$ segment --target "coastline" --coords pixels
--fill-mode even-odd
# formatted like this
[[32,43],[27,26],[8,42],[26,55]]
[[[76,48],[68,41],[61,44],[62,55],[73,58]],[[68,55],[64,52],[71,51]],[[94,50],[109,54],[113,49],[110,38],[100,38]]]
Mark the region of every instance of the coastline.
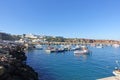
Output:
[[0,80],[38,80],[38,74],[39,73],[35,72],[33,68],[26,64],[26,60],[27,58],[24,52],[24,46],[19,44],[9,43],[0,43]]

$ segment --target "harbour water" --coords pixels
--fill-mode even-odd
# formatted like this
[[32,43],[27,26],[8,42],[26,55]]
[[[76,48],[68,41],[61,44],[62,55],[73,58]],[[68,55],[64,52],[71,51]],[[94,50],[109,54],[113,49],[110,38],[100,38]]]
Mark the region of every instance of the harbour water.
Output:
[[106,77],[113,76],[112,72],[114,69],[114,68],[116,65],[115,61],[118,60],[120,60],[120,48],[114,48],[110,46],[102,48],[89,47],[89,51],[90,50],[93,52],[89,55],[74,55],[73,51],[69,51],[61,53],[51,53],[49,54],[47,53],[43,50],[32,50],[28,51],[26,55],[27,55],[28,59],[27,60],[27,64],[28,64],[34,68],[36,72],[38,72],[40,80],[94,80]]

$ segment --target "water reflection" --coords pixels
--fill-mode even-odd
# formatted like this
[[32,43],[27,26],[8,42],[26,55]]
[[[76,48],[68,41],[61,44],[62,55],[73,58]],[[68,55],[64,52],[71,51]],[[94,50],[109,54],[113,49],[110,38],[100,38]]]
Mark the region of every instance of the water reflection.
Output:
[[85,54],[74,54],[73,51],[58,52],[50,53],[46,53],[46,51],[44,50],[33,50],[26,52],[28,53],[27,56],[28,56],[27,63],[28,64],[34,68],[39,74],[40,80],[95,80],[100,78],[109,76],[113,76],[112,72],[114,69],[114,68],[116,65],[114,61],[120,57],[120,48],[115,49],[111,47],[106,47],[101,49],[93,48],[89,47],[91,48],[88,49],[92,51],[92,53],[87,55]]
[[78,58],[82,58],[86,60],[88,57],[92,56],[92,53],[88,54],[74,54],[74,56]]

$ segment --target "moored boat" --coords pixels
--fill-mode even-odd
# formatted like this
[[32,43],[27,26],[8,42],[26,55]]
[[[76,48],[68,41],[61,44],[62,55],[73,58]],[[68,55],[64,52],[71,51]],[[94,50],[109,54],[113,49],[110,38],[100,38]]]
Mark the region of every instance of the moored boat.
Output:
[[43,50],[41,49],[43,49],[42,45],[37,44],[36,46],[35,44],[35,49]]
[[118,44],[115,44],[111,45],[115,48],[116,48],[120,47],[120,45]]
[[119,61],[116,61],[117,67],[116,66],[114,71],[113,69],[113,73],[115,76],[119,76],[120,78],[120,68]]
[[102,44],[98,44],[97,46],[96,44],[96,48],[103,48],[103,45]]
[[82,46],[80,47],[74,51],[74,54],[89,54],[90,52],[86,46]]
[[56,52],[58,50],[56,48],[49,46],[45,51],[49,53]]
[[119,76],[120,78],[120,70],[118,69],[116,70],[114,70],[113,73],[115,76]]
[[103,48],[103,46],[96,46],[96,48]]

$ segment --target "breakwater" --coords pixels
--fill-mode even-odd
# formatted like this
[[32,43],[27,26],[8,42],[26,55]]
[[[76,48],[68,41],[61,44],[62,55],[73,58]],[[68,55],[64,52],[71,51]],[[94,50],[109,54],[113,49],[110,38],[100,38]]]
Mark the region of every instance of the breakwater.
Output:
[[11,44],[7,43],[7,44],[2,43],[1,45],[0,43],[0,80],[38,80],[38,73],[34,71],[34,69],[28,65],[26,64],[26,60],[27,58],[23,50],[24,50],[24,47],[21,45],[15,44]]

